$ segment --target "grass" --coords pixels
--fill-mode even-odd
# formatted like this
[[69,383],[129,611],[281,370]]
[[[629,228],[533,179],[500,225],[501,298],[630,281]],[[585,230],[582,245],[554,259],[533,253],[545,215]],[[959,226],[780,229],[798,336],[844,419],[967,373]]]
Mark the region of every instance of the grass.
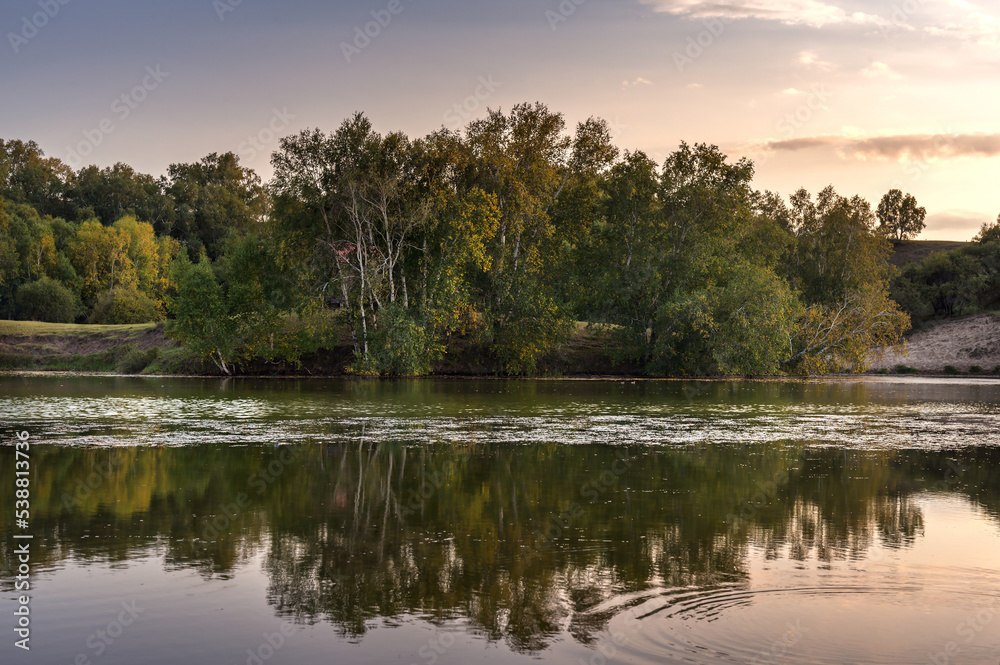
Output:
[[156,360],[160,353],[160,348],[174,344],[164,337],[162,324],[121,325],[57,324],[23,321],[0,321],[0,369],[15,370],[44,370],[122,373],[137,373]]
[[895,266],[901,268],[907,264],[919,261],[933,254],[948,251],[969,245],[969,242],[949,241],[925,241],[914,240],[901,242],[893,247],[893,253],[889,260]]
[[106,333],[115,334],[129,334],[140,335],[151,331],[159,324],[153,323],[130,325],[64,324],[29,321],[20,321],[0,320],[0,336],[7,335],[30,336],[83,336]]

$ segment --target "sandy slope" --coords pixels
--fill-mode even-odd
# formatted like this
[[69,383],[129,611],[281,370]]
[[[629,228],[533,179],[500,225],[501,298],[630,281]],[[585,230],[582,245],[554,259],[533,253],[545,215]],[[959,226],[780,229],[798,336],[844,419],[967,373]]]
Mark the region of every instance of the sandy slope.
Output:
[[987,374],[1000,364],[1000,317],[990,314],[980,314],[967,318],[943,322],[932,327],[914,333],[909,337],[906,355],[898,355],[889,351],[882,360],[874,364],[873,369],[886,368],[890,370],[899,363],[924,371],[939,372],[947,365],[953,365],[962,372],[967,372],[971,366],[979,365]]

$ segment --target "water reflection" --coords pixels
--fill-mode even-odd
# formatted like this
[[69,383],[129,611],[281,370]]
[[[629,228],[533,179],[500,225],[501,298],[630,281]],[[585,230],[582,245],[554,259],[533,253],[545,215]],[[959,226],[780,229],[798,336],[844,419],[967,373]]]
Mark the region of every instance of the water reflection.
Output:
[[[545,444],[531,446],[410,444],[371,440],[288,446],[152,448],[36,447],[33,526],[40,541],[34,565],[53,570],[73,561],[122,563],[160,551],[168,568],[197,570],[206,580],[228,578],[259,556],[267,578],[267,601],[279,615],[303,623],[329,623],[349,639],[361,639],[381,618],[417,617],[438,625],[461,619],[472,632],[525,653],[541,653],[566,633],[583,645],[599,642],[628,611],[640,618],[671,617],[691,625],[721,617],[728,608],[750,604],[781,608],[794,588],[795,603],[812,594],[834,603],[836,594],[910,594],[913,581],[868,578],[865,584],[818,587],[810,576],[799,587],[780,580],[768,595],[756,587],[775,569],[787,577],[811,561],[820,570],[863,570],[891,553],[912,548],[925,537],[924,503],[931,497],[960,497],[995,520],[1000,513],[1000,452],[994,447],[968,447],[955,451],[841,450],[795,442],[759,445],[664,448]],[[10,515],[0,512],[0,579],[7,592],[14,577]],[[12,477],[12,456],[0,456],[0,477]],[[0,506],[12,503],[11,489],[1,487]]]

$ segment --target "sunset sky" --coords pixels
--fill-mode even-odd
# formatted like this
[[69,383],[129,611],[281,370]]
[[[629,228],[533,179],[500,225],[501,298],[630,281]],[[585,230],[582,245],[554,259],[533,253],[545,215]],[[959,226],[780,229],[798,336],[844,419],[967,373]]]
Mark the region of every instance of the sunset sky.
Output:
[[492,109],[537,100],[564,114],[570,126],[592,115],[608,119],[620,148],[643,150],[660,161],[682,141],[715,143],[732,156],[752,156],[757,164],[756,187],[788,194],[802,186],[814,192],[832,183],[842,195],[861,194],[874,204],[892,186],[914,194],[929,214],[923,239],[968,240],[1000,211],[1000,8],[958,0],[829,0],[508,0],[488,3],[451,0],[379,0],[341,4],[310,0],[102,0],[6,0],[0,8],[4,44],[0,48],[0,137],[36,140],[45,152],[75,165],[126,162],[145,173],[163,174],[170,163],[194,161],[211,152],[235,151],[265,179],[270,176],[269,155],[279,136],[316,126],[333,131],[355,109],[367,113],[379,131],[401,130],[418,137],[443,126],[456,128]]

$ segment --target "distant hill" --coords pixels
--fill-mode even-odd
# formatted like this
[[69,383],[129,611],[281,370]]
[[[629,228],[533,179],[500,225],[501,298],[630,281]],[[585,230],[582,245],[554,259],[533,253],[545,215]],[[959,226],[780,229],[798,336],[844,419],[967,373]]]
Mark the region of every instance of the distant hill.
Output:
[[919,261],[933,254],[948,251],[969,245],[969,242],[951,241],[926,241],[915,240],[906,241],[894,246],[894,252],[890,259],[890,263],[900,268],[910,263]]

